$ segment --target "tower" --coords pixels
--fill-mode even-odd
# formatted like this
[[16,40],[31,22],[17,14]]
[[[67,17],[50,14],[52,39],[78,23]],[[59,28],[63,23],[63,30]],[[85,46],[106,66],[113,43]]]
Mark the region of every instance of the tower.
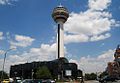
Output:
[[115,52],[114,57],[115,57],[115,61],[119,62],[120,64],[120,45],[118,45]]
[[69,13],[67,9],[64,7],[60,5],[61,6],[59,6],[55,8],[54,9],[52,15],[52,17],[57,24],[58,26],[58,35],[57,39],[58,37],[57,42],[57,48],[58,54],[58,58],[64,57],[64,30],[63,25],[67,20],[68,16],[69,18]]

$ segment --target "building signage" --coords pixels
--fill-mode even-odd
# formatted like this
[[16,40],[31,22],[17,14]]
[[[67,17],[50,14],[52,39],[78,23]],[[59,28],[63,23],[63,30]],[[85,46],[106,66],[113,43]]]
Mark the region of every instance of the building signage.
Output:
[[72,75],[72,71],[70,70],[66,70],[65,73],[66,76],[71,76]]

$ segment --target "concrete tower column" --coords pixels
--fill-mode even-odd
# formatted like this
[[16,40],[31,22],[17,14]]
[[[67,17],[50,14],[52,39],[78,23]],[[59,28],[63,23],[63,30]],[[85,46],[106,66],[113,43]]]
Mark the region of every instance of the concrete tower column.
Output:
[[58,37],[57,42],[58,48],[57,46],[58,54],[58,58],[63,57],[64,57],[64,33],[63,22],[61,21],[62,22],[58,22]]

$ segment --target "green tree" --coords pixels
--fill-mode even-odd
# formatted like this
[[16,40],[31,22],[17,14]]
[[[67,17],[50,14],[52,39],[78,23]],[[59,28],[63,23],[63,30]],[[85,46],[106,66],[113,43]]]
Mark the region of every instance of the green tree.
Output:
[[108,75],[109,74],[105,71],[103,72],[99,75],[99,78],[103,78],[103,77]]
[[98,77],[97,76],[95,73],[91,73],[91,77],[93,78],[90,79],[94,80]]
[[97,76],[95,73],[90,73],[92,74],[85,74],[85,79],[88,80],[95,80]]
[[51,73],[47,67],[45,66],[41,66],[43,67],[39,67],[36,72],[35,75],[36,79],[45,79],[52,78]]
[[[7,73],[3,71],[0,71],[0,80],[4,79],[8,79],[9,77]],[[3,72],[3,77],[2,75]]]

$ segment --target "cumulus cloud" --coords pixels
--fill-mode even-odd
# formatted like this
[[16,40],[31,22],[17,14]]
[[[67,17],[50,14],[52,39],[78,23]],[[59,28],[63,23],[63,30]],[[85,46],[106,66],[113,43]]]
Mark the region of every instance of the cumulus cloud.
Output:
[[11,2],[16,1],[18,0],[0,0],[0,4],[4,5],[9,4],[11,4]]
[[[31,56],[33,60],[33,61],[37,59],[41,61],[42,61],[46,60],[44,61],[48,60],[52,60],[56,58],[56,44],[55,43],[51,45],[47,44],[41,44],[40,48],[34,48],[30,49],[30,54],[32,54],[32,56]],[[35,59],[34,60],[34,58],[35,58]]]
[[0,0],[0,4],[6,4],[6,0]]
[[[57,55],[56,50],[56,43],[52,43],[54,44],[49,45],[51,44],[41,44],[40,47],[32,48],[27,52],[23,52],[22,54],[9,55],[6,59],[5,71],[9,72],[10,66],[11,65],[19,64],[36,61],[49,61],[53,60],[57,58],[56,53]],[[0,63],[3,63],[3,59],[0,59]],[[2,67],[2,64],[0,64],[0,71]],[[66,47],[65,49],[65,53],[68,53],[66,51]]]
[[3,55],[5,53],[4,50],[0,50],[0,55]]
[[[111,28],[116,27],[114,26],[118,25],[115,19],[112,18],[112,13],[111,13],[106,10],[103,9],[107,9],[109,5],[111,2],[111,0],[89,0],[89,4],[88,2],[89,7],[88,10],[84,11],[85,12],[73,13],[75,12],[70,13],[70,17],[69,17],[67,22],[65,24],[65,32],[67,35],[65,37],[65,42],[68,43],[80,42],[81,42],[98,41],[103,40],[110,37],[111,36],[110,32]],[[102,1],[103,4],[99,3]],[[74,38],[73,39],[73,40],[70,39]],[[70,40],[69,42],[67,41]],[[75,41],[74,40],[75,38]]]
[[82,71],[87,73],[96,72],[100,72],[104,71],[107,66],[107,63],[113,61],[114,59],[114,50],[111,50],[111,49],[107,51],[100,55],[97,56],[99,57],[93,57],[89,56],[85,57],[82,57],[78,60],[70,59],[70,62],[76,62],[74,63],[78,64],[79,69],[84,70]]
[[88,40],[88,36],[87,36],[83,34],[79,34],[77,35],[64,35],[64,39],[65,43],[69,43],[73,42],[73,39],[75,43],[82,42],[87,42]]
[[[23,54],[21,54],[15,55],[17,54],[13,55],[9,55],[7,58],[5,68],[8,73],[9,71],[10,65],[20,64],[28,62],[39,61],[46,61],[56,59],[56,44],[55,43],[50,45],[48,44],[41,44],[41,46],[37,48],[32,48],[27,52],[23,52]],[[3,61],[3,59],[0,59],[0,63],[4,62]],[[0,68],[2,68],[2,64],[0,64]]]
[[109,6],[111,2],[111,0],[89,0],[89,4],[88,4],[90,9],[95,10],[102,10],[107,9],[108,5]]
[[[53,44],[41,44],[40,47],[36,48],[32,48],[27,52],[23,52],[23,54],[21,54],[9,55],[7,58],[5,68],[6,71],[9,72],[10,65],[19,64],[30,62],[37,61],[46,61],[51,60],[49,61],[56,59],[56,45],[55,43]],[[99,72],[104,71],[107,66],[107,63],[113,61],[114,59],[114,50],[109,49],[111,50],[105,51],[105,52],[101,54],[96,57],[93,57],[89,55],[90,56],[85,56],[78,59],[79,58],[75,59],[70,59],[69,62],[73,62],[77,64],[78,64],[78,68],[82,70],[87,73],[94,72]],[[0,63],[4,62],[3,61],[3,59],[0,59]],[[0,64],[0,68],[2,68],[2,64]]]
[[90,41],[96,41],[103,40],[110,37],[112,35],[108,33],[106,33],[106,34],[98,36],[96,36],[96,35],[90,38]]
[[15,35],[15,41],[10,41],[11,46],[14,47],[18,47],[16,46],[21,47],[25,47],[30,46],[35,39],[32,38],[27,36],[19,35]]
[[3,40],[4,39],[3,34],[3,32],[0,32],[0,40]]

